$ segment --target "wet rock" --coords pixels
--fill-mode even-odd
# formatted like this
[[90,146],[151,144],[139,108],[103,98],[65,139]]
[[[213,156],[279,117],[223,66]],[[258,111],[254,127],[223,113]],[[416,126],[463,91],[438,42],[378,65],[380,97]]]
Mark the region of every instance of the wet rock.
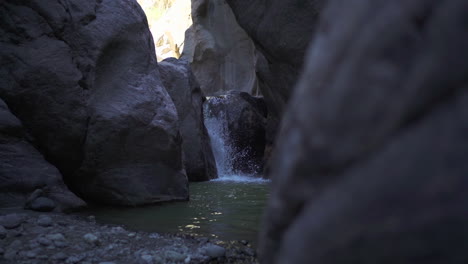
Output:
[[68,258],[68,257],[65,253],[61,252],[59,252],[51,256],[51,259],[56,260],[64,260]]
[[217,258],[225,256],[226,252],[226,249],[220,246],[212,244],[207,244],[209,245],[206,245],[200,249],[201,254],[205,255],[211,258]]
[[[216,153],[217,157],[222,157],[221,160],[225,160],[227,164],[219,167],[228,167],[228,172],[222,171],[219,173],[224,175],[233,173],[248,174],[260,174],[263,170],[263,163],[265,147],[265,129],[267,113],[263,99],[259,97],[253,97],[246,93],[241,93],[233,91],[225,95],[211,97],[204,103],[206,123],[210,130],[209,132],[215,144],[224,143],[222,147],[216,147],[215,150],[221,148],[223,153]],[[223,154],[230,151],[229,155]],[[217,168],[221,170],[224,168]]]
[[9,215],[0,216],[0,225],[7,229],[13,229],[19,227],[24,221],[24,217],[23,215],[15,214],[7,214]]
[[53,245],[52,244],[53,242],[51,240],[44,237],[41,237],[37,239],[37,241],[40,245],[48,247],[47,246]]
[[37,225],[44,227],[47,227],[52,226],[53,222],[51,217],[45,215],[41,215],[38,219],[37,221]]
[[56,203],[52,200],[48,198],[44,197],[38,197],[31,202],[30,207],[31,210],[42,212],[49,212],[54,210],[56,206]]
[[161,74],[161,78],[176,107],[180,123],[180,128],[181,136],[183,141],[182,145],[184,153],[184,162],[187,175],[190,181],[206,181],[218,177],[216,167],[214,156],[212,151],[210,139],[204,123],[203,108],[204,95],[194,76],[188,63],[184,61],[169,58],[159,63],[159,70]]

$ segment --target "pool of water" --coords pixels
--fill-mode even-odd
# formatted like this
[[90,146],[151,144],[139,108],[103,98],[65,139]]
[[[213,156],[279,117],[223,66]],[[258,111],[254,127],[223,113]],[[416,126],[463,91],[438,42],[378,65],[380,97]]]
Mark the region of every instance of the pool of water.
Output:
[[217,238],[223,240],[247,240],[256,244],[260,221],[268,196],[269,182],[255,178],[231,177],[230,178],[206,182],[190,184],[190,201],[186,202],[167,203],[162,205],[133,208],[93,208],[89,213],[95,215],[97,221],[101,223],[126,225],[130,229],[150,232],[167,233],[180,233]]

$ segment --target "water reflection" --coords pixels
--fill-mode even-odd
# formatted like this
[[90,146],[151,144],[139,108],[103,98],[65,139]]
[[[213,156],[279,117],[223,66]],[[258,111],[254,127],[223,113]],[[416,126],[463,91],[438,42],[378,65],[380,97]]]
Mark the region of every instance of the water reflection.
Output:
[[224,240],[249,240],[255,242],[262,212],[268,196],[268,182],[260,180],[245,182],[239,182],[219,180],[201,183],[194,183],[190,184],[191,200],[187,202],[181,202],[141,208],[93,208],[90,213],[95,215],[98,222],[117,224],[122,224],[132,229],[151,232],[170,233],[184,233],[199,236],[215,237]]

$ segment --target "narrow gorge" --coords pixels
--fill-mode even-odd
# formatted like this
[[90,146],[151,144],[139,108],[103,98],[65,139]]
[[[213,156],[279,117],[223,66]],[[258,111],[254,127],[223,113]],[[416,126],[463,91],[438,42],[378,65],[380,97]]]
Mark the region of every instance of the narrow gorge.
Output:
[[464,0],[394,0],[288,0],[2,0],[0,6],[0,263],[19,264],[64,263],[68,264],[247,263],[277,264],[400,263],[468,263],[468,196],[464,193],[468,186],[468,100],[466,93],[468,70],[468,2]]

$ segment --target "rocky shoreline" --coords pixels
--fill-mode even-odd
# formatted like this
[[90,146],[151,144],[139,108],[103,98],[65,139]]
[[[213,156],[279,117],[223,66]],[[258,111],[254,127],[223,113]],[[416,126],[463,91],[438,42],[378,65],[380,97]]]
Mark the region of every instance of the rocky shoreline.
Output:
[[41,263],[94,264],[128,264],[132,263],[143,264],[172,263],[258,263],[254,248],[246,241],[223,241],[205,238],[194,237],[181,234],[165,234],[131,231],[122,226],[104,225],[96,222],[93,216],[85,217],[85,216],[54,213],[41,213],[25,211],[19,212],[0,212],[0,263],[31,264]]

